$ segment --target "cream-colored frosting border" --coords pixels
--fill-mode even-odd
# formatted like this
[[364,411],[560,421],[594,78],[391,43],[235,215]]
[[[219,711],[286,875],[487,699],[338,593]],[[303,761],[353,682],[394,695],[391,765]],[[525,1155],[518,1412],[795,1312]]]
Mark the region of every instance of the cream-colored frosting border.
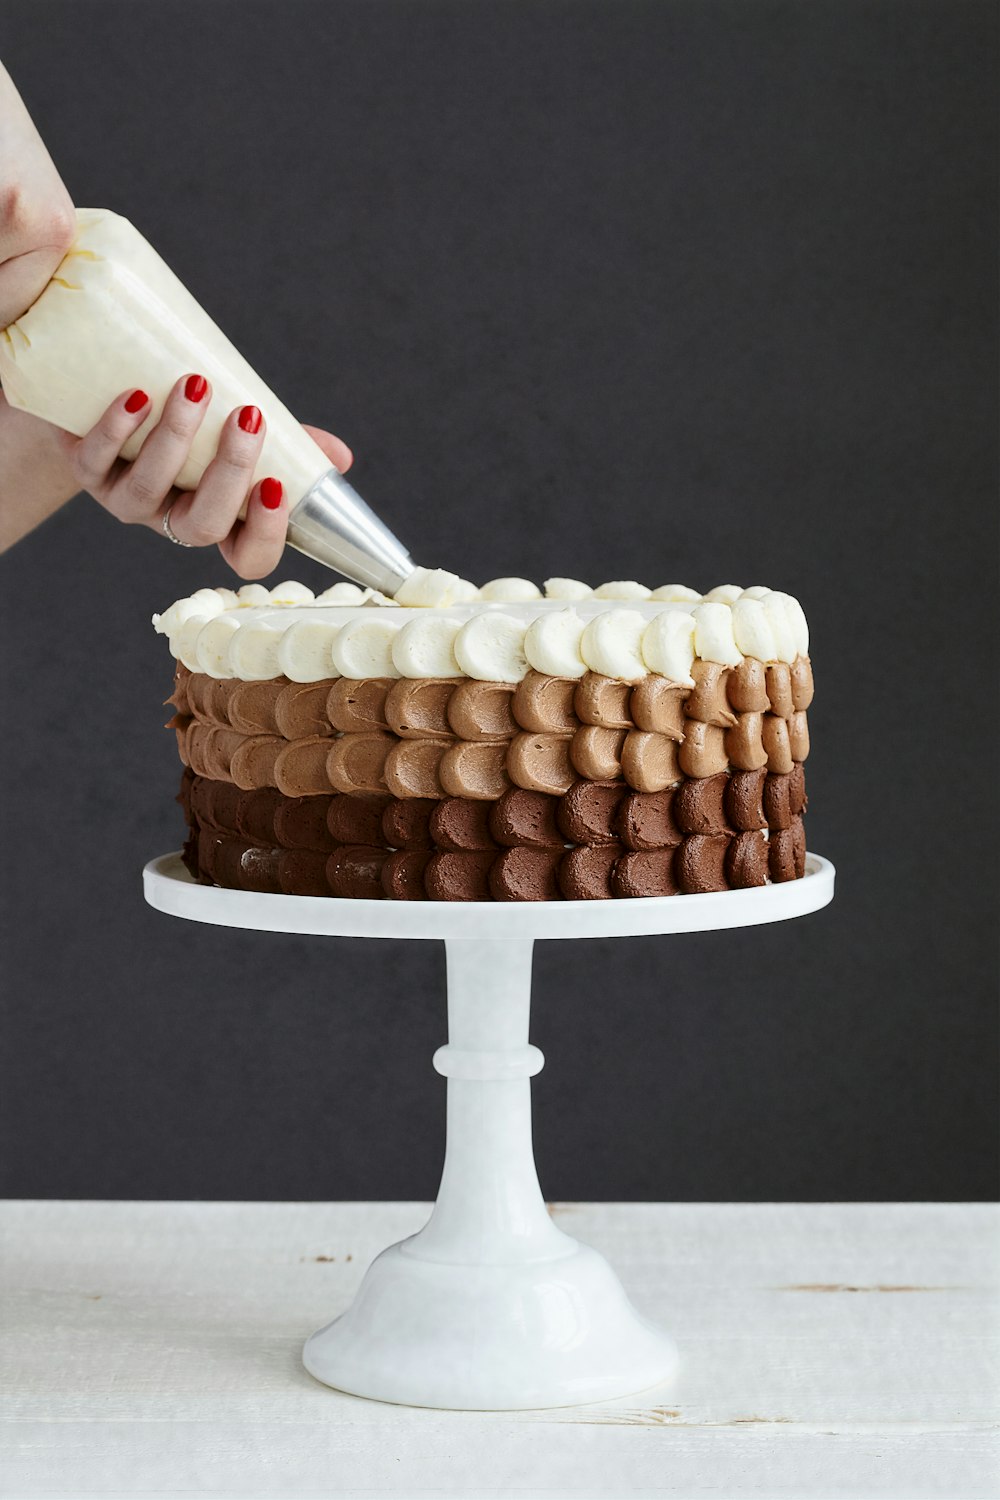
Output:
[[691,686],[695,658],[736,667],[745,655],[764,661],[790,662],[809,653],[808,624],[795,597],[759,586],[722,585],[703,595],[680,584],[651,589],[634,582],[610,583],[592,589],[576,580],[552,579],[541,589],[524,579],[498,579],[479,589],[442,571],[420,569],[395,600],[340,582],[318,596],[300,583],[197,590],[152,618],[155,629],[167,636],[172,654],[189,668],[221,679],[265,680],[282,675],[300,683],[342,677],[468,677],[489,681],[518,682],[532,669],[556,676],[579,677],[589,670],[634,683],[651,672]]

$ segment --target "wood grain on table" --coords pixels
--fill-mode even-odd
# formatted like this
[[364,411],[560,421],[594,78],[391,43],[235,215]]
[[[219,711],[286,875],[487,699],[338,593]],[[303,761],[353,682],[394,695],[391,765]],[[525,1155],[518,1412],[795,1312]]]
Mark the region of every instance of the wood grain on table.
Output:
[[552,1204],[562,1227],[608,1256],[637,1307],[676,1337],[683,1362],[675,1382],[618,1401],[583,1407],[516,1413],[447,1412],[385,1405],[340,1394],[310,1379],[298,1358],[305,1336],[343,1310],[375,1253],[423,1224],[429,1204],[29,1202],[4,1204],[1,1494],[5,1497],[423,1497],[501,1497],[806,1496],[993,1497],[998,1493],[997,1208],[988,1204]]

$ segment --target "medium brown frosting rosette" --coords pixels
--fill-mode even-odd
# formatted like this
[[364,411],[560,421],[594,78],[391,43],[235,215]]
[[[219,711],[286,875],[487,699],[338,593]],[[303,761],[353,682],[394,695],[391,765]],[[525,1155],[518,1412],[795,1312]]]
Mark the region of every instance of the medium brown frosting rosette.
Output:
[[509,683],[468,680],[455,687],[448,704],[448,718],[451,728],[460,739],[473,743],[510,740],[519,728],[513,713],[514,686]]
[[391,731],[403,738],[417,738],[452,739],[454,735],[448,716],[449,703],[456,689],[456,679],[403,679],[394,683],[385,697],[384,714]]
[[561,795],[568,791],[578,777],[570,758],[571,737],[552,734],[523,732],[516,735],[509,745],[506,760],[506,768],[513,783],[523,789],[543,792],[553,795]]
[[561,735],[572,734],[580,726],[575,707],[576,679],[554,677],[530,670],[516,688],[512,702],[512,711],[516,722],[523,730]]
[[342,678],[335,681],[329,689],[327,701],[327,714],[333,728],[344,734],[362,734],[377,731],[387,731],[389,727],[385,715],[385,702],[394,680],[373,678],[358,680]]
[[[411,742],[400,742],[387,732],[347,733],[327,745],[326,770],[330,786],[340,792],[347,794],[380,792],[386,789],[386,767],[391,752],[405,749]],[[396,795],[404,795],[392,789]]]
[[612,729],[626,729],[634,727],[630,706],[632,695],[632,688],[630,684],[589,671],[579,682],[576,688],[574,699],[576,713],[581,725]]

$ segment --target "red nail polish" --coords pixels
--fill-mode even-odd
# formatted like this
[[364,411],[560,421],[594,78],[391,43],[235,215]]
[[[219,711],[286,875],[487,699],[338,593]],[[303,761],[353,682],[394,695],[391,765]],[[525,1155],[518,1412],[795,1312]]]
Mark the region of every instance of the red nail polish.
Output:
[[261,427],[262,417],[260,410],[254,406],[246,406],[241,409],[238,420],[239,427],[244,431],[252,435],[257,433]]
[[200,403],[206,394],[208,386],[207,380],[202,375],[190,375],[186,381],[184,389],[185,397],[193,403]]
[[280,506],[283,496],[283,487],[280,481],[274,478],[269,477],[261,480],[260,491],[260,499],[263,506],[271,510],[276,509]]
[[129,414],[134,414],[140,410],[148,403],[149,399],[148,395],[140,389],[136,389],[125,401],[125,409]]

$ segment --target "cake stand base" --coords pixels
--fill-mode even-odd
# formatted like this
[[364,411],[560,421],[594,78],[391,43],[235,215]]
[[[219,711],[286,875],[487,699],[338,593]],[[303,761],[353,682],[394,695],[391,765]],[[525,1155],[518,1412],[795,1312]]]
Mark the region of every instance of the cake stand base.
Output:
[[350,1309],[307,1341],[302,1358],[308,1371],[323,1382],[356,1395],[398,1403],[455,1409],[516,1409],[553,1407],[610,1399],[659,1383],[673,1374],[678,1356],[672,1341],[635,1313],[610,1265],[597,1252],[566,1237],[567,1253],[552,1259],[517,1265],[462,1267],[422,1260],[407,1252],[412,1240],[391,1246],[374,1260]]
[[571,1405],[628,1395],[670,1378],[678,1364],[674,1344],[635,1311],[611,1268],[596,1251],[575,1241],[553,1223],[539,1189],[532,1151],[529,1079],[543,1067],[542,1053],[528,1042],[533,940],[709,930],[777,921],[816,910],[833,898],[834,872],[829,862],[810,854],[804,879],[777,886],[682,897],[540,904],[385,902],[271,895],[199,886],[174,854],[151,862],[143,873],[147,901],[175,915],[227,926],[333,935],[445,939],[448,975],[448,1043],[434,1054],[434,1067],[448,1079],[446,1152],[439,1194],[428,1222],[418,1233],[382,1252],[372,1263],[350,1308],[307,1341],[302,1359],[316,1378],[351,1394],[398,1403],[455,1409],[525,1409]]

